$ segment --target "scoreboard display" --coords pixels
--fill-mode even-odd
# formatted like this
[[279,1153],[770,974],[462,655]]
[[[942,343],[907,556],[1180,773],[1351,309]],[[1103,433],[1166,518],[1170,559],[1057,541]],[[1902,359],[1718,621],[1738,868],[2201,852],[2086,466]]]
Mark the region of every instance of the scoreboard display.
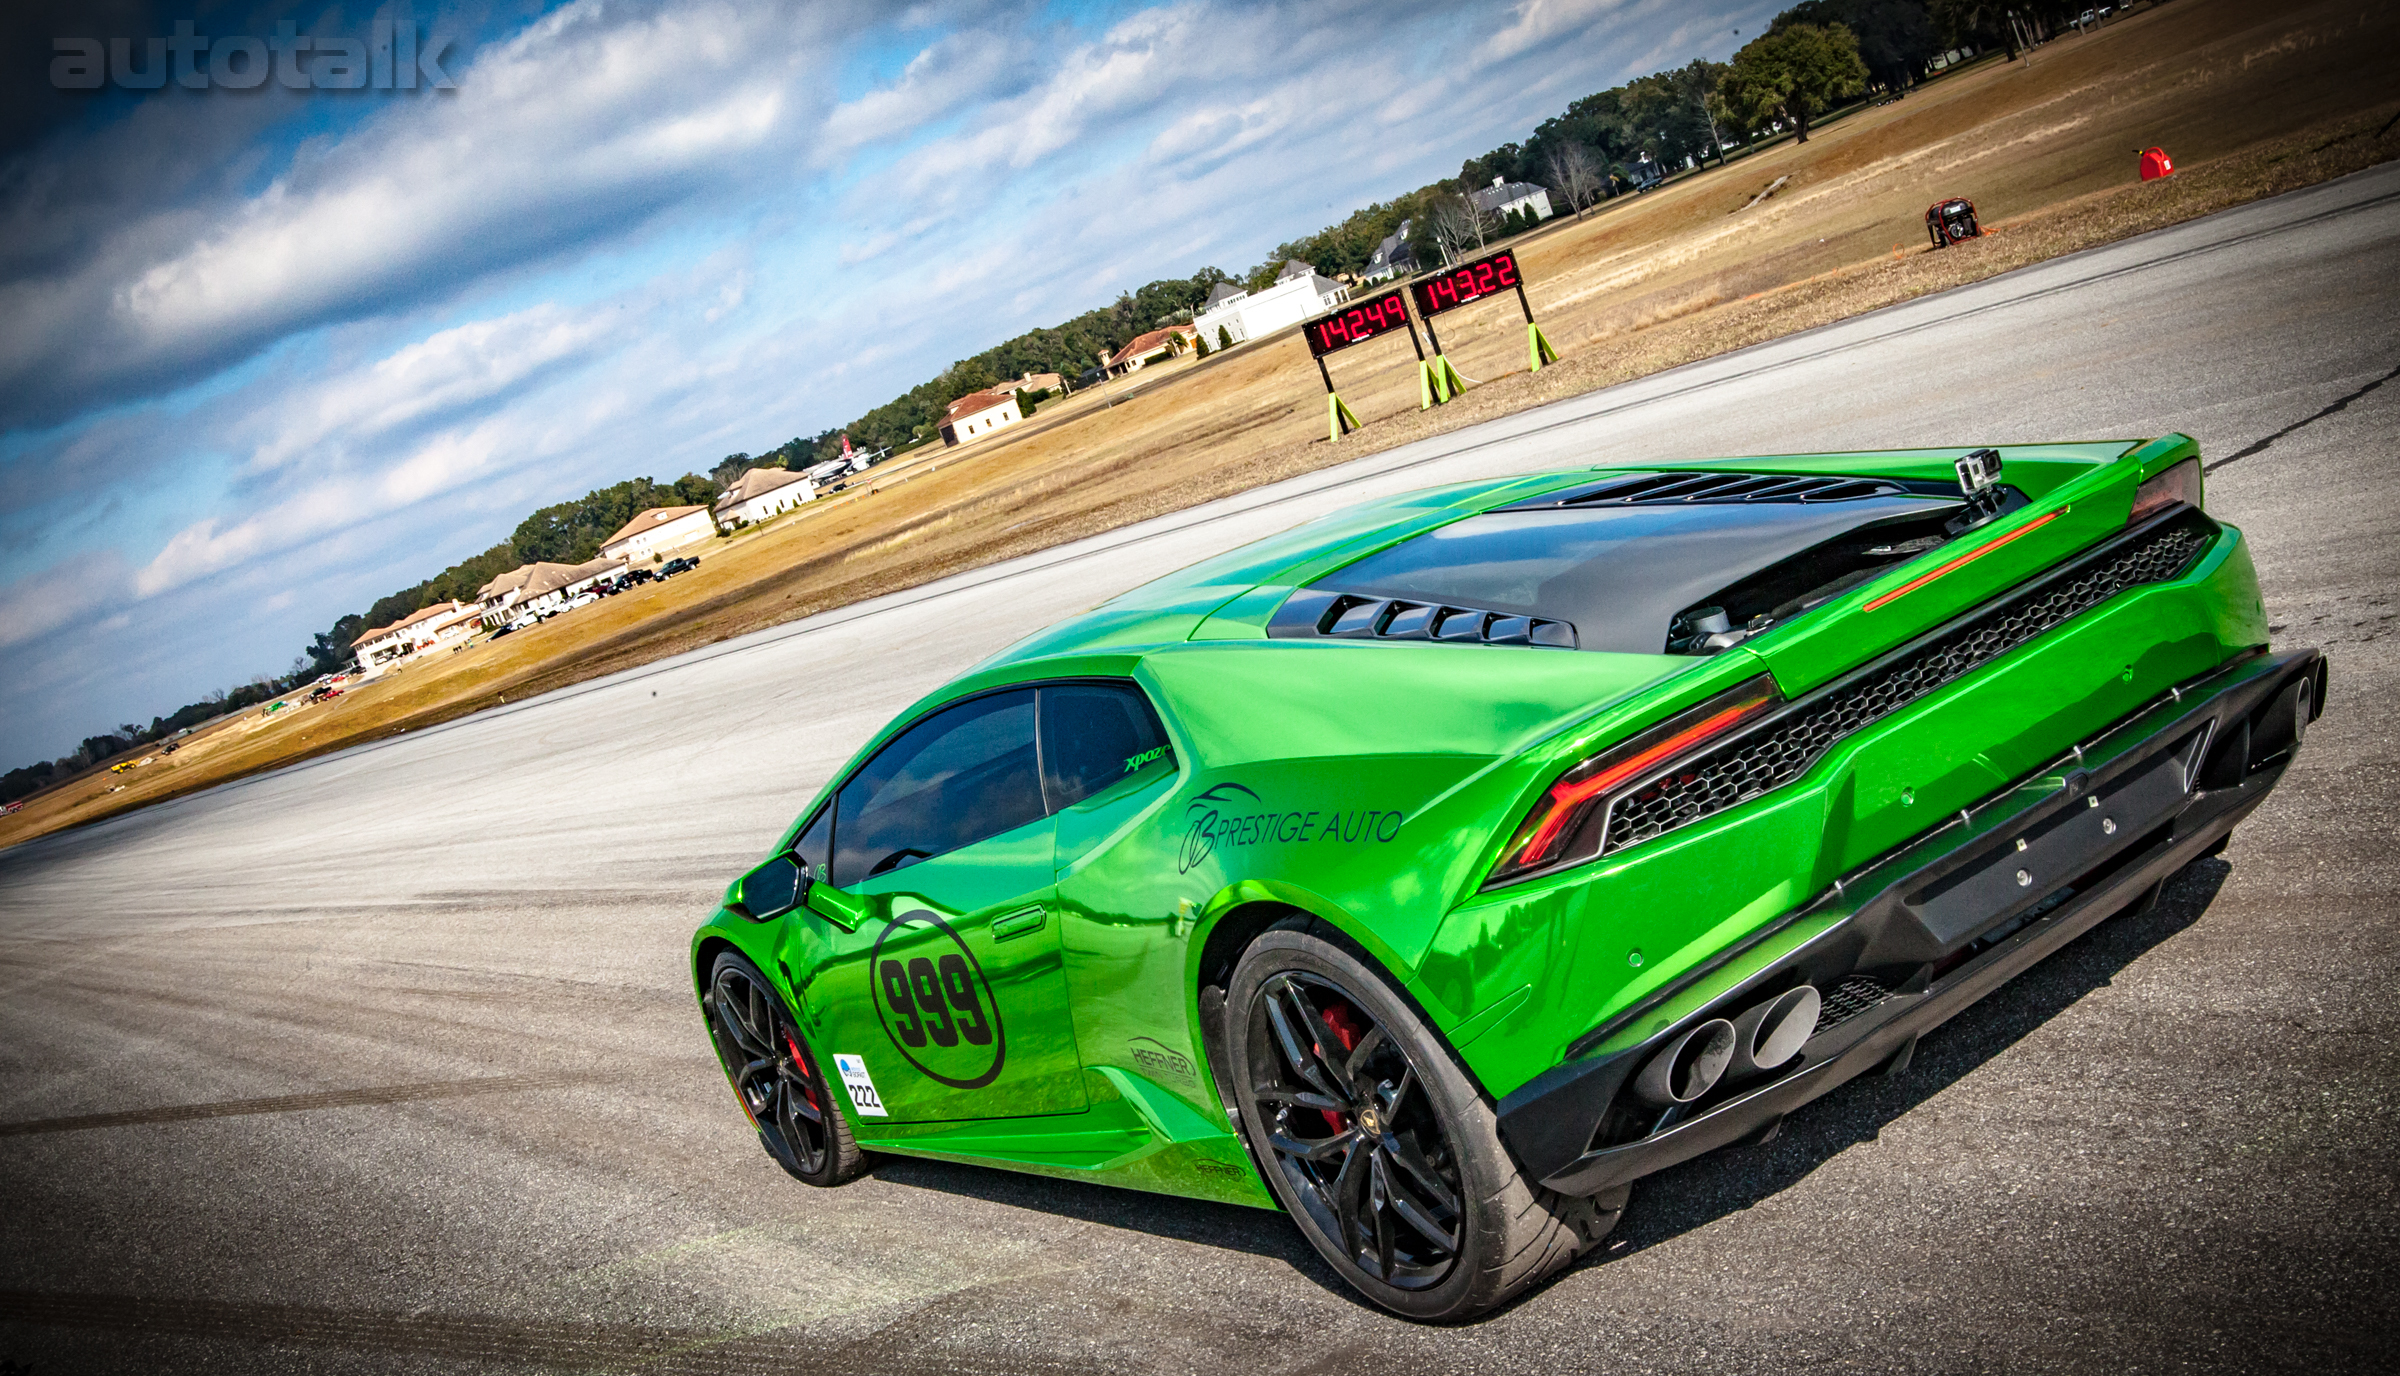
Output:
[[1304,322],[1303,329],[1313,356],[1320,359],[1333,352],[1406,327],[1408,317],[1402,289],[1396,287],[1375,297],[1348,305],[1336,312]]
[[1410,285],[1419,315],[1426,318],[1518,287],[1523,282],[1512,251],[1502,251],[1414,281]]

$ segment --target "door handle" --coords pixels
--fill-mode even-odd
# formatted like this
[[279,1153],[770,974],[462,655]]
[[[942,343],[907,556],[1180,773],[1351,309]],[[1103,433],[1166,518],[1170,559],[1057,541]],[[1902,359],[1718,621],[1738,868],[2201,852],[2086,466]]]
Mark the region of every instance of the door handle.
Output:
[[996,918],[990,924],[993,941],[1002,941],[1040,930],[1046,920],[1046,908],[1038,905],[1012,912]]

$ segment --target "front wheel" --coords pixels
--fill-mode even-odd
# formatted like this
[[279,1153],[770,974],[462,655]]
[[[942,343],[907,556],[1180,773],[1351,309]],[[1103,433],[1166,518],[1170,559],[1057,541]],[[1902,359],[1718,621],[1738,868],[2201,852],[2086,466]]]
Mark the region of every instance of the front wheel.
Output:
[[1430,1321],[1463,1320],[1497,1305],[1563,1268],[1613,1227],[1623,1202],[1561,1196],[1524,1177],[1499,1140],[1495,1111],[1416,1012],[1380,973],[1313,922],[1297,920],[1268,930],[1242,955],[1227,991],[1228,1051],[1242,1125],[1275,1193],[1314,1247],[1343,1278],[1376,1303],[1406,1317]]
[[703,1003],[708,1026],[722,1065],[744,1111],[758,1131],[762,1145],[788,1173],[811,1185],[836,1186],[864,1172],[869,1161],[851,1136],[820,1069],[778,992],[750,961],[728,950],[716,957]]

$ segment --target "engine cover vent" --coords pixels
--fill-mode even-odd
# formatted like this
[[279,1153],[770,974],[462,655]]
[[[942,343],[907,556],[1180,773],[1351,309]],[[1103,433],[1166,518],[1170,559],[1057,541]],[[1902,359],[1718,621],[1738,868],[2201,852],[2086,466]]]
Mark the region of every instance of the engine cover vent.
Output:
[[1618,506],[1837,502],[1879,497],[1958,494],[1889,480],[1836,476],[1801,476],[1703,472],[1617,475],[1597,483],[1547,495],[1498,509],[1515,510]]

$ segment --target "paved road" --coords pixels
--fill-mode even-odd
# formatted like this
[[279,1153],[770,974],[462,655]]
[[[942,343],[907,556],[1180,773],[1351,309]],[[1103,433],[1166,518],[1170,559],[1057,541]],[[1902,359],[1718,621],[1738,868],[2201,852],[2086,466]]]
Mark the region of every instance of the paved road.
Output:
[[[2400,1319],[2396,1150],[2395,735],[2400,393],[2400,167],[2390,168],[1332,470],[998,568],[0,854],[0,1356],[42,1371],[255,1370],[1068,1371],[1605,1370],[2360,1369],[2378,1364]],[[681,973],[685,936],[709,899],[870,729],[916,694],[1019,635],[1145,578],[1360,497],[1443,481],[1621,458],[2153,434],[2196,432],[2216,459],[2211,506],[2253,533],[2279,638],[2330,649],[2332,705],[2284,786],[2220,860],[2187,871],[2155,914],[2115,919],[1928,1040],[1904,1077],[1852,1085],[1800,1114],[1773,1145],[1730,1151],[1647,1181],[1608,1247],[1516,1308],[1464,1330],[1413,1329],[1354,1303],[1276,1215],[907,1161],[835,1194],[792,1184],[756,1150],[709,1059]]]

